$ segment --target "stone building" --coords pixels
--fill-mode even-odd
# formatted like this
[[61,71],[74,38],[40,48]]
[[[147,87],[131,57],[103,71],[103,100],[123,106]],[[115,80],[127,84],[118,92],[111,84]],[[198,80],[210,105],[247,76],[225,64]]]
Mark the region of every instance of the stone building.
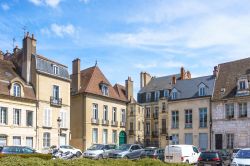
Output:
[[212,100],[212,141],[213,149],[228,149],[250,147],[250,92],[249,88],[250,76],[250,58],[249,58],[239,60],[220,64],[215,68],[217,71],[217,75],[214,92]]

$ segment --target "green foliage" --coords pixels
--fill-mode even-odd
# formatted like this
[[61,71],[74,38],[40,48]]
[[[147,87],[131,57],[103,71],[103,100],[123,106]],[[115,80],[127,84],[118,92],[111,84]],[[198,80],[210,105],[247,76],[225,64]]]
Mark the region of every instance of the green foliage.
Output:
[[36,154],[0,154],[0,159],[6,157],[11,157],[9,156],[14,157],[16,157],[17,156],[21,158],[38,158],[46,160],[50,160],[52,157],[52,155],[50,154],[40,154],[34,153]]
[[106,166],[104,165],[111,166],[185,166],[185,164],[167,164],[162,162],[158,160],[147,159],[131,161],[132,160],[115,160],[111,159],[97,160],[86,159],[80,158],[82,159],[64,160],[57,159],[55,160],[45,160],[40,158],[34,157],[24,158],[20,156],[12,156],[11,155],[0,158],[0,166]]

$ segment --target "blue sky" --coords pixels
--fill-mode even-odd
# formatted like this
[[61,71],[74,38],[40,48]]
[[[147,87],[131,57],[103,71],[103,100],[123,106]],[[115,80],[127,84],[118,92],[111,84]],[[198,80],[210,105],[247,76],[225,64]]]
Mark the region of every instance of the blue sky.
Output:
[[212,74],[213,68],[217,64],[237,59],[250,57],[250,1],[246,0],[204,0],[200,1],[190,0],[100,0],[0,0],[0,49],[4,51],[13,49],[13,45],[12,38],[16,40],[14,44],[20,47],[24,32],[22,28],[25,26],[27,31],[34,33],[37,40],[37,51],[38,53],[68,66],[71,74],[71,66],[72,60],[78,57],[81,59],[81,69],[92,66],[98,61],[98,65],[103,71],[112,84],[117,83],[124,84],[124,80],[130,75],[134,81],[135,92],[139,91],[139,73],[142,71],[147,71],[153,76],[162,76],[179,72],[181,65],[191,71],[192,77]]

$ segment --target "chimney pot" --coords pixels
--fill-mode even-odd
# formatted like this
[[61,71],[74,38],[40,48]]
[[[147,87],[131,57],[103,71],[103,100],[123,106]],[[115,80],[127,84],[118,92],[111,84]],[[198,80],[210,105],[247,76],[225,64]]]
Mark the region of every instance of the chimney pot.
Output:
[[26,37],[29,37],[29,32],[27,32],[26,35]]
[[34,39],[34,34],[32,34],[32,39]]
[[176,76],[173,76],[172,79],[172,84],[176,84]]
[[180,76],[181,74],[181,80],[184,80],[185,78],[185,72],[184,67],[181,67]]

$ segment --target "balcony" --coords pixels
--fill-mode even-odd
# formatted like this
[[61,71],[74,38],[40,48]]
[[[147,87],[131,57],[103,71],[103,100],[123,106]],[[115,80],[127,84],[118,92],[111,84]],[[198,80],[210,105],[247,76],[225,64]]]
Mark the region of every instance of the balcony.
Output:
[[125,122],[120,122],[120,127],[125,127]]
[[111,126],[113,126],[117,127],[118,126],[118,122],[116,121],[111,121]]
[[94,124],[98,125],[99,123],[99,119],[92,118],[91,121],[92,124]]
[[135,135],[135,131],[133,130],[129,130],[129,135]]
[[152,133],[152,137],[155,138],[159,136],[159,135],[158,131],[153,131]]
[[109,124],[109,120],[105,120],[103,119],[102,121],[102,125],[107,125],[108,127]]
[[161,131],[161,135],[166,135],[167,133],[167,128],[162,128]]
[[153,113],[153,117],[154,119],[158,119],[158,114],[159,116],[158,112],[154,112],[156,113]]
[[50,104],[51,106],[60,107],[62,106],[62,98],[56,98],[52,96],[50,98]]

